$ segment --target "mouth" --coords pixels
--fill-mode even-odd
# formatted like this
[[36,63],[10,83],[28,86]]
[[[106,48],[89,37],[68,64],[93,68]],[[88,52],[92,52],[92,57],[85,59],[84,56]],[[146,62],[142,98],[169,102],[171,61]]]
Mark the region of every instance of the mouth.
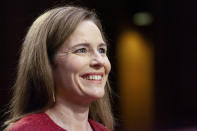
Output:
[[103,78],[104,74],[105,73],[86,73],[82,75],[81,74],[81,78],[88,81],[97,82],[101,82]]

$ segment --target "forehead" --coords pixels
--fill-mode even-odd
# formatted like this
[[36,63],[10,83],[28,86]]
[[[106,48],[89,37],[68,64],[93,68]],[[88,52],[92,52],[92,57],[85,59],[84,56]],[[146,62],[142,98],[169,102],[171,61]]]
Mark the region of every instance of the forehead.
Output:
[[64,46],[73,46],[80,43],[84,43],[97,44],[104,43],[104,41],[102,37],[101,33],[99,29],[96,25],[96,24],[89,20],[85,20],[87,21],[83,21],[80,23],[79,24],[75,30],[69,37],[65,42],[66,45]]

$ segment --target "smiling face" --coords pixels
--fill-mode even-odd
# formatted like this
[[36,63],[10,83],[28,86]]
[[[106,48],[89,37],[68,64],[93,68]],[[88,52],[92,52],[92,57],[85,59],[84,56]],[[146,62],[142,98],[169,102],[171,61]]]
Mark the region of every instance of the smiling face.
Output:
[[110,63],[107,56],[106,57],[107,46],[103,39],[100,31],[96,25],[91,21],[86,20],[81,22],[76,29],[69,37],[60,48],[57,52],[55,56],[55,66],[53,70],[54,77],[56,89],[56,97],[63,97],[68,100],[83,103],[88,103],[99,98],[103,97],[104,93],[105,93],[104,89],[111,67]]

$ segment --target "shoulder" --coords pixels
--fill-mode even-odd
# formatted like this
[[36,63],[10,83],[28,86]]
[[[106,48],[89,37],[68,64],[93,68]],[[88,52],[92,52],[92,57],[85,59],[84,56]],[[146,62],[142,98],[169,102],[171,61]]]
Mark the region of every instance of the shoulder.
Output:
[[30,114],[25,116],[12,125],[12,127],[7,131],[36,131],[34,130],[40,131],[47,128],[45,127],[48,126],[48,119],[45,113],[39,113],[37,114]]
[[91,119],[89,119],[89,122],[92,127],[93,127],[94,131],[111,131],[108,129],[103,125],[102,124],[95,121]]

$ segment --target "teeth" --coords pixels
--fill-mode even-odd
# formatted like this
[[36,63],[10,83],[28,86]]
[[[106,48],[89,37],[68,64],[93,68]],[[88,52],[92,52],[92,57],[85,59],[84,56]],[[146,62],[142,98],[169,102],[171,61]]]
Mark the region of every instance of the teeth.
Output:
[[89,80],[101,80],[102,78],[102,76],[100,75],[89,75],[85,77],[84,78],[84,79]]

